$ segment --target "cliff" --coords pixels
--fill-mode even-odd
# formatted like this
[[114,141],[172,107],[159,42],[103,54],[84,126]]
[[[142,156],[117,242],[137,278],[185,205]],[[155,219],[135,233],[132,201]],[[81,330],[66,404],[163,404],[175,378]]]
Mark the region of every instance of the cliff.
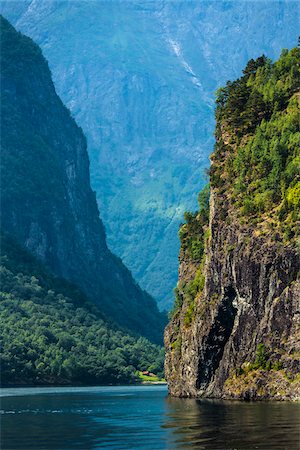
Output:
[[57,92],[87,136],[91,167],[91,184],[96,193],[102,219],[105,226],[109,248],[120,257],[142,287],[157,299],[161,308],[171,309],[172,303],[172,291],[177,279],[179,243],[177,235],[183,212],[197,207],[196,193],[205,183],[205,170],[209,165],[209,157],[213,143],[213,119],[214,91],[228,80],[236,78],[249,58],[258,56],[263,52],[277,59],[282,47],[292,47],[300,31],[296,18],[300,13],[300,2],[287,0],[273,1],[217,1],[115,0],[81,1],[1,0],[0,9],[16,28],[39,44],[50,66]]
[[104,314],[119,324],[156,342],[160,342],[165,321],[154,300],[138,286],[125,266],[107,247],[104,227],[100,219],[95,195],[90,186],[89,161],[86,146],[86,139],[55,91],[48,65],[39,48],[31,39],[17,32],[6,20],[1,18],[1,136],[2,140],[1,177],[2,228],[30,251],[55,274],[77,284],[89,298],[99,306]]
[[209,211],[204,203],[200,200],[200,212],[185,214],[186,222],[180,230],[181,243],[179,280],[176,291],[176,300],[171,320],[165,332],[166,357],[165,368],[170,394],[176,396],[257,399],[295,399],[300,397],[300,382],[299,378],[300,358],[299,312],[300,300],[298,232],[299,228],[299,91],[300,86],[299,65],[300,49],[294,49],[289,52],[285,51],[274,65],[265,57],[249,62],[242,77],[218,92],[216,114],[216,146],[211,158]]

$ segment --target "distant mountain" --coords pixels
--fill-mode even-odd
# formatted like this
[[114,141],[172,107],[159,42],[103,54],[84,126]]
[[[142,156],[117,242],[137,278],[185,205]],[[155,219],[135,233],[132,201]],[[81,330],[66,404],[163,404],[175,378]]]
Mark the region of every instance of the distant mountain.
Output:
[[54,274],[77,284],[89,298],[99,306],[104,314],[123,327],[147,337],[155,342],[161,342],[165,318],[158,310],[155,301],[140,288],[120,259],[110,252],[106,244],[105,230],[99,216],[95,195],[90,186],[89,165],[85,137],[56,93],[48,66],[39,47],[29,38],[17,32],[5,19],[1,18],[1,208],[3,229],[35,255]]
[[282,48],[294,46],[297,41],[300,3],[293,1],[117,1],[55,1],[25,0],[1,2],[3,12],[19,30],[29,35],[40,44],[49,62],[57,91],[87,135],[91,166],[92,185],[96,192],[111,248],[123,259],[141,285],[158,299],[161,306],[170,306],[172,302],[172,290],[176,283],[179,244],[177,236],[178,228],[185,210],[196,208],[196,194],[205,182],[204,168],[208,167],[208,157],[213,147],[213,113],[214,91],[225,82],[238,76],[248,59],[257,57],[264,53],[273,58],[278,57]]

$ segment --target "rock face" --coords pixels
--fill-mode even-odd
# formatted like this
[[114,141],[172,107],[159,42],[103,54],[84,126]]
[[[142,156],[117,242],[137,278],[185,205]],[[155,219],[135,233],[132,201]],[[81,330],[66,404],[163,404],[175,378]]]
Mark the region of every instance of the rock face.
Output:
[[2,227],[33,253],[57,275],[75,283],[95,302],[99,305],[104,313],[119,324],[158,342],[161,338],[164,324],[164,316],[159,313],[155,301],[138,286],[121,260],[111,253],[106,244],[105,230],[99,216],[95,195],[90,186],[89,163],[84,135],[56,94],[47,63],[37,45],[13,28],[5,19],[1,19],[2,52],[1,105],[2,155],[2,187],[1,191],[2,211]]
[[[209,228],[211,234],[207,247],[205,274],[206,280],[204,291],[195,308],[195,319],[189,327],[184,324],[188,304],[184,304],[180,312],[173,319],[166,329],[165,338],[167,353],[165,367],[170,393],[175,396],[239,398],[294,398],[300,395],[300,383],[292,381],[299,368],[299,329],[300,283],[296,279],[300,261],[297,253],[293,247],[284,247],[278,243],[270,243],[264,238],[259,240],[255,235],[255,230],[244,229],[236,224],[224,227],[222,215],[223,208],[212,190],[211,197],[211,214]],[[258,346],[263,342],[267,349],[272,349],[271,363],[275,365],[278,361],[290,375],[290,379],[283,376],[281,371],[263,372],[259,370],[244,376],[236,377],[236,369],[255,360]],[[181,254],[180,281],[186,284],[195,274],[195,269],[188,273],[187,268],[191,266],[190,259]]]
[[[296,238],[299,230],[299,205],[293,196],[294,205],[287,211],[286,194],[300,188],[297,179],[297,169],[291,171],[280,194],[255,209],[254,204],[265,191],[258,193],[257,182],[262,180],[257,171],[263,154],[268,165],[265,178],[273,171],[275,157],[271,149],[280,147],[282,157],[280,169],[273,181],[275,192],[287,169],[292,167],[299,150],[299,72],[295,70],[299,61],[299,49],[294,49],[288,54],[283,55],[273,69],[269,61],[264,61],[258,70],[255,61],[250,62],[240,80],[228,85],[223,106],[217,108],[216,147],[212,157],[209,223],[203,226],[205,233],[205,252],[201,259],[190,252],[184,239],[180,255],[179,281],[177,287],[177,307],[165,332],[166,357],[165,366],[166,375],[171,395],[182,397],[201,397],[256,399],[296,399],[300,397],[300,331],[299,327],[300,289],[299,273],[300,261]],[[260,105],[261,115],[257,127],[253,129],[253,122],[247,122],[251,95],[266,92],[263,88],[280,79],[284,83],[292,72],[295,76],[287,86],[283,97],[277,96],[278,102],[273,104],[271,98],[265,97],[268,109]],[[195,244],[195,238],[203,235],[198,215],[188,221],[183,230]],[[246,166],[250,160],[250,172],[245,172],[244,184],[238,187],[240,167],[235,164],[242,153],[245,157],[243,162]],[[239,112],[233,129],[229,124],[236,111]],[[252,211],[245,198],[250,194]],[[205,280],[201,286],[199,269]],[[270,70],[264,81],[260,76]],[[240,96],[234,104],[236,91]],[[268,178],[268,190],[273,187]],[[288,226],[290,231],[282,232]],[[250,77],[247,68],[252,70]]]
[[196,194],[205,182],[204,170],[209,164],[208,158],[213,146],[213,113],[214,91],[229,79],[237,77],[247,60],[265,53],[274,58],[279,56],[282,47],[291,47],[297,42],[298,26],[295,18],[299,12],[299,2],[283,1],[167,1],[119,0],[75,1],[42,1],[38,0],[4,1],[0,4],[4,15],[22,32],[34,39],[41,47],[50,65],[56,90],[87,136],[91,168],[91,178],[107,233],[109,247],[119,255],[141,285],[157,299],[161,307],[170,308],[177,275],[177,258],[179,247],[177,232],[184,211],[196,208]]

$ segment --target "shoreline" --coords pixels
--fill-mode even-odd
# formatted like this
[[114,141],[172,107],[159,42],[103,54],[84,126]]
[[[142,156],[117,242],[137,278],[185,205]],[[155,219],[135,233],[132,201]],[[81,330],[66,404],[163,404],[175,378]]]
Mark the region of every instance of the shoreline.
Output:
[[80,388],[115,387],[132,387],[136,386],[155,385],[167,385],[167,381],[152,381],[154,382],[146,381],[142,381],[138,383],[118,384],[113,383],[86,385],[88,384],[26,384],[8,385],[4,385],[0,386],[0,392],[2,389],[6,389],[39,388]]

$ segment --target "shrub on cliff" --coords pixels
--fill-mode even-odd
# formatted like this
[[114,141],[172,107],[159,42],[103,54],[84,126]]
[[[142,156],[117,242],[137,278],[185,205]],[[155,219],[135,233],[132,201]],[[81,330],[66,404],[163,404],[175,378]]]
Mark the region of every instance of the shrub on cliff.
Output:
[[[280,224],[282,232],[289,230],[290,237],[294,236],[296,231],[294,227],[299,211],[299,183],[300,155],[299,151],[300,133],[300,72],[299,68],[300,48],[295,48],[290,51],[284,50],[278,61],[273,63],[264,56],[249,62],[241,78],[232,83],[228,82],[226,86],[217,92],[217,106],[216,110],[217,126],[216,134],[217,142],[211,172],[211,183],[214,188],[226,190],[243,216],[259,217],[263,214],[267,214]],[[218,172],[218,168],[222,161],[222,178]]]

